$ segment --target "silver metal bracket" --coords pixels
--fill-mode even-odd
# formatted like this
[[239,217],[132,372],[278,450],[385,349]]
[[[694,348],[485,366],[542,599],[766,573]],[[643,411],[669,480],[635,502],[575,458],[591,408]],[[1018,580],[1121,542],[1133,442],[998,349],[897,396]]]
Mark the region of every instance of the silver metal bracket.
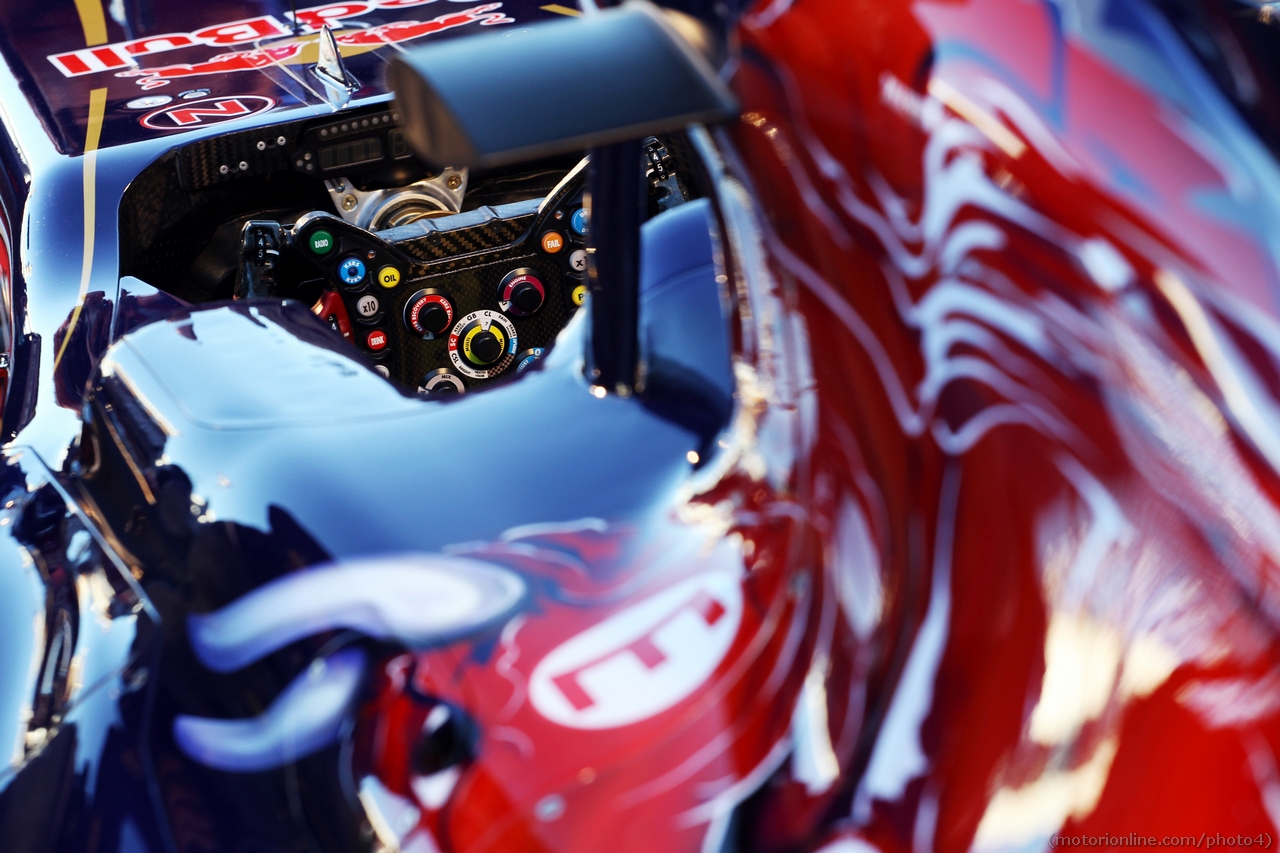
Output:
[[326,25],[321,29],[318,39],[318,61],[311,69],[314,76],[322,85],[326,101],[337,110],[347,105],[352,95],[361,88],[359,82],[346,70],[335,38],[331,29]]
[[325,185],[340,216],[346,221],[358,227],[373,231],[384,230],[425,216],[460,212],[467,185],[468,170],[446,168],[440,174],[403,187],[365,191],[357,190],[346,177],[327,180]]

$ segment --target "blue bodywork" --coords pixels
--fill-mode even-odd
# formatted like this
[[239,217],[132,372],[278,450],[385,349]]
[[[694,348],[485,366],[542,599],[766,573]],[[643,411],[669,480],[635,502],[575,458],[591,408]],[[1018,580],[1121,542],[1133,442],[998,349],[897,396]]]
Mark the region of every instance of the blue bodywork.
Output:
[[[641,522],[666,510],[699,461],[706,463],[733,410],[726,299],[714,260],[715,215],[706,201],[684,205],[649,222],[643,233],[641,343],[650,372],[643,396],[596,398],[582,374],[586,313],[568,324],[545,359],[507,384],[462,399],[428,400],[395,386],[300,303],[262,298],[191,307],[136,278],[121,278],[118,203],[136,177],[180,141],[173,134],[148,132],[124,103],[141,95],[130,79],[101,78],[109,90],[99,149],[83,156],[90,84],[60,80],[40,57],[84,44],[68,2],[41,12],[9,7],[0,16],[12,76],[0,76],[6,135],[0,142],[0,202],[12,257],[12,361],[2,429],[8,444],[0,487],[0,743],[12,756],[0,770],[0,830],[6,850],[167,851],[254,837],[254,850],[288,849],[301,832],[324,850],[356,842],[343,815],[303,813],[301,802],[347,801],[326,762],[335,745],[285,768],[232,776],[191,763],[173,740],[173,720],[181,711],[231,717],[257,714],[313,658],[321,639],[303,640],[233,676],[211,672],[195,659],[183,633],[186,614],[214,610],[293,568],[383,552],[439,552],[456,543],[494,539],[510,528],[591,518]],[[332,107],[280,75],[247,73],[198,81],[216,90],[274,97],[278,107],[234,124],[236,130],[332,113]],[[108,25],[112,38],[195,29],[191,13],[143,6],[146,14]],[[350,71],[366,83],[351,103],[358,107],[383,101],[380,51],[354,58]],[[205,22],[285,12],[281,4],[224,4],[198,13]],[[24,43],[21,31],[55,14],[64,24]],[[548,16],[535,4],[507,3],[518,21]],[[180,134],[182,142],[226,132],[220,125]]]

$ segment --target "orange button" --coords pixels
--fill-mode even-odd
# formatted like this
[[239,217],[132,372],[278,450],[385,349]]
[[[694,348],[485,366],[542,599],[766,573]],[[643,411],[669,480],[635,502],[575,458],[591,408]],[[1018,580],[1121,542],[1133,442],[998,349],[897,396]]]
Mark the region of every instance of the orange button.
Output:
[[560,233],[553,231],[548,231],[542,235],[541,242],[542,247],[545,252],[554,254],[560,251],[564,246],[564,238]]

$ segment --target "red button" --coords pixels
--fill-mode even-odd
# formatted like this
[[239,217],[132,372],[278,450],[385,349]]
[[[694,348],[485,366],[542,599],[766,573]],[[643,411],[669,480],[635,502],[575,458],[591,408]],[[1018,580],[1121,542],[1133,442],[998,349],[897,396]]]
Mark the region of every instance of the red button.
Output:
[[368,333],[366,340],[366,344],[369,349],[373,351],[380,351],[387,346],[387,337],[385,332],[381,330],[375,330]]

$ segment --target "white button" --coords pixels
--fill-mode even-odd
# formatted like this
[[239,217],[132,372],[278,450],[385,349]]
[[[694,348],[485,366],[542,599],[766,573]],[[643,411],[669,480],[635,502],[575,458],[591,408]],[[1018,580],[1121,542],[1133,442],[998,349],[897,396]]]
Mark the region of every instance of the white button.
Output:
[[357,310],[361,317],[368,318],[376,315],[380,307],[378,299],[372,295],[367,294],[361,297],[357,303]]
[[577,272],[585,271],[587,266],[587,256],[585,250],[579,248],[571,254],[569,260],[571,268]]
[[375,365],[374,368],[379,374],[385,378],[390,378],[390,372],[388,368],[383,365]]

